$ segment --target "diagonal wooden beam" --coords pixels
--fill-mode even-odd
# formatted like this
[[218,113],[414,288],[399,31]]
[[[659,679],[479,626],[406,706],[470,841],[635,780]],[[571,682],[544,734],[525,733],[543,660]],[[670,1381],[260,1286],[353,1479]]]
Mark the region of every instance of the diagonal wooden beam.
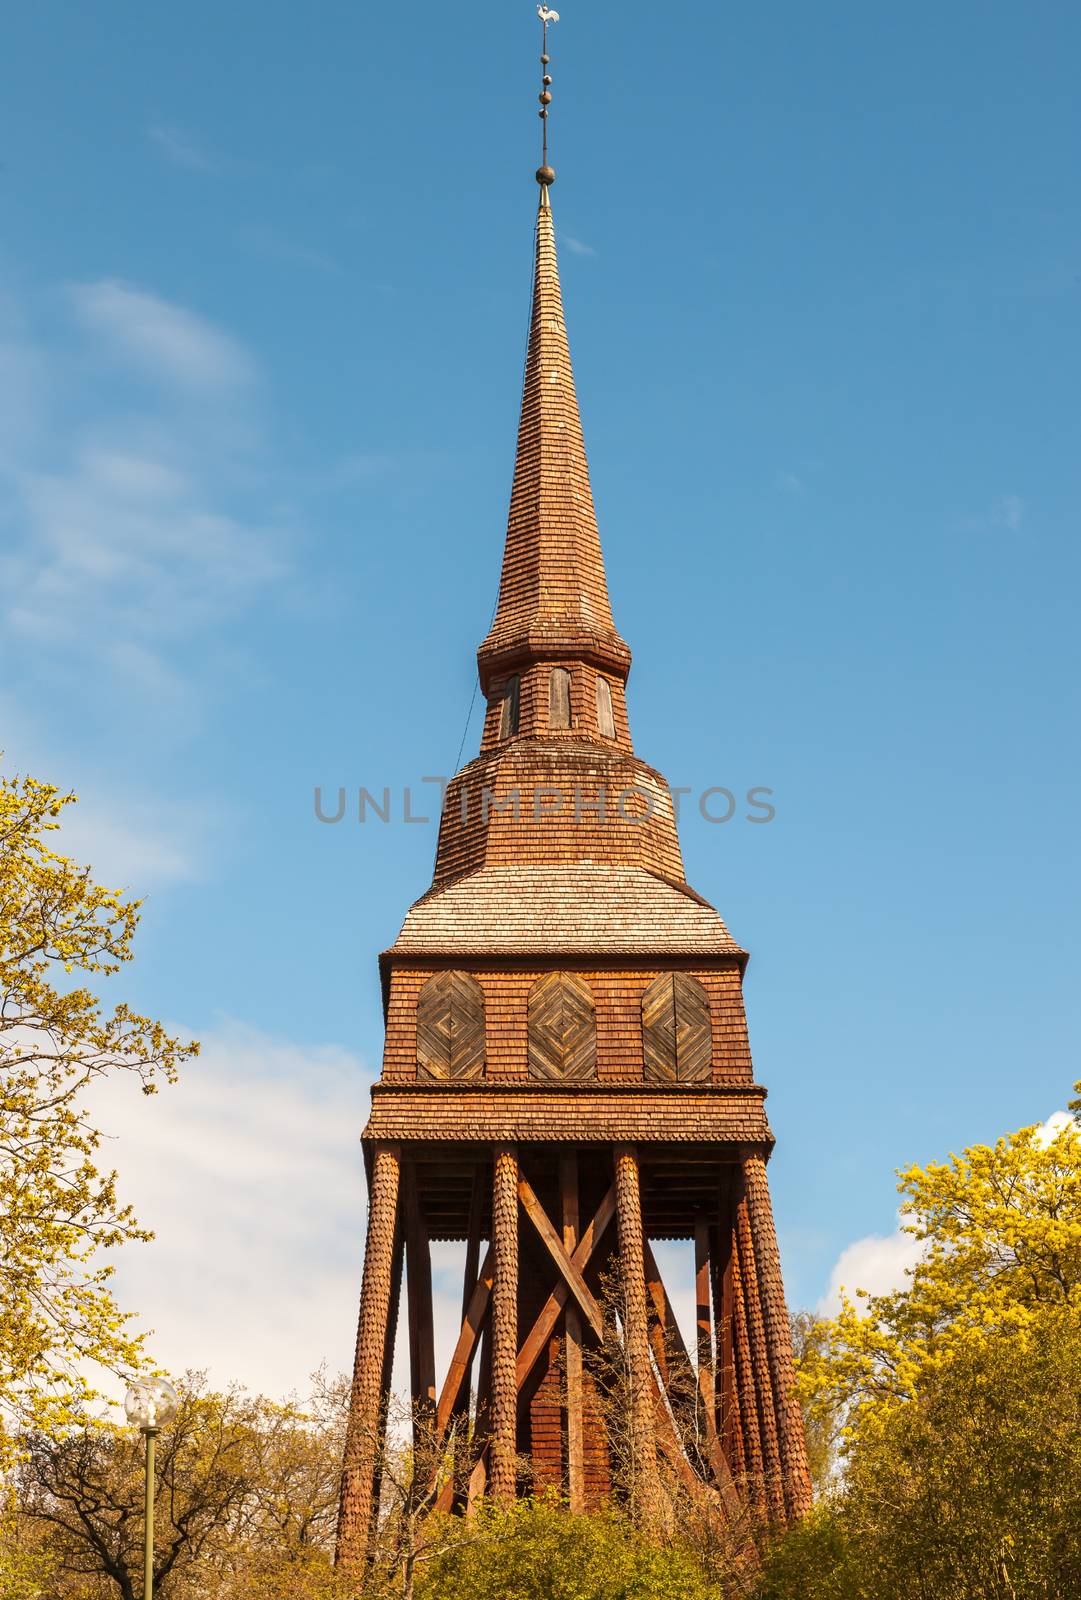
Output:
[[436,1429],[439,1434],[443,1433],[457,1402],[459,1391],[468,1371],[489,1301],[494,1277],[493,1250],[489,1247],[467,1306],[461,1329],[438,1400],[436,1415]]
[[[693,1374],[694,1369],[664,1287],[655,1258],[647,1240],[644,1251],[648,1293],[658,1316],[664,1325],[673,1356],[684,1371]],[[716,1421],[711,1409],[707,1408],[704,1414],[708,1460],[715,1476],[725,1494],[732,1482],[732,1473],[717,1433]]]
[[581,1272],[565,1249],[562,1240],[547,1215],[539,1199],[526,1178],[519,1176],[518,1193],[522,1205],[598,1338],[603,1335],[603,1319],[600,1309]]
[[[570,1295],[570,1290],[565,1279],[561,1279],[544,1305],[519,1352],[517,1360],[517,1384],[521,1388],[549,1338]],[[616,1204],[615,1189],[613,1184],[607,1192],[570,1259],[579,1272],[587,1266],[602,1236],[614,1217]]]

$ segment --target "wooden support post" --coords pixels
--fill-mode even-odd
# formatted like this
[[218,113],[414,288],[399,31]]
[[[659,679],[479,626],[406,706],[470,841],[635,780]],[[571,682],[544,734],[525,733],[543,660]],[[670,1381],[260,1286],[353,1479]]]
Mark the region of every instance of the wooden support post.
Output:
[[743,1168],[749,1226],[758,1270],[758,1287],[767,1346],[787,1509],[792,1517],[803,1516],[811,1507],[812,1491],[801,1412],[798,1399],[790,1327],[784,1297],[776,1235],[764,1162],[759,1154],[745,1156]]
[[631,1500],[642,1526],[656,1529],[662,1518],[661,1493],[654,1424],[654,1377],[650,1361],[645,1285],[644,1242],[641,1211],[639,1168],[636,1149],[629,1145],[616,1145],[614,1152],[616,1187],[618,1238],[624,1302],[625,1324],[624,1331],[630,1392],[632,1469]]
[[723,1452],[736,1479],[743,1480],[747,1470],[736,1388],[734,1309],[732,1258],[732,1221],[730,1197],[724,1192],[719,1205],[719,1219],[711,1231],[712,1279],[716,1349],[715,1375],[716,1425]]
[[[385,1398],[391,1395],[393,1387],[393,1373],[402,1281],[404,1250],[404,1232],[400,1217],[396,1228],[392,1271],[391,1288],[384,1345],[381,1385],[381,1396]],[[373,1479],[372,1496],[373,1516],[377,1511],[381,1501],[382,1485],[382,1461],[385,1420],[380,1431],[379,1447]]]
[[736,1206],[736,1241],[744,1299],[751,1361],[757,1398],[763,1463],[765,1495],[771,1518],[780,1524],[785,1520],[785,1504],[783,1478],[769,1359],[768,1343],[762,1314],[755,1256],[745,1195],[741,1194]]
[[342,1473],[336,1559],[345,1571],[360,1574],[365,1566],[373,1512],[372,1493],[379,1448],[379,1434],[383,1397],[381,1389],[385,1364],[389,1314],[392,1295],[401,1149],[396,1145],[380,1145],[374,1152],[364,1267],[353,1378]]
[[492,1240],[494,1251],[494,1280],[492,1296],[492,1372],[490,1485],[494,1498],[505,1503],[513,1500],[516,1490],[517,1468],[517,1380],[518,1206],[518,1163],[514,1146],[500,1146],[495,1150],[492,1207]]
[[715,1431],[715,1399],[713,1338],[711,1304],[709,1226],[706,1217],[698,1215],[694,1222],[697,1350],[697,1379],[699,1395],[707,1422],[706,1427]]
[[410,1342],[410,1371],[415,1435],[435,1403],[436,1393],[433,1310],[430,1247],[421,1209],[415,1164],[410,1162],[405,1171],[406,1272],[408,1315]]
[[[565,1362],[568,1496],[570,1510],[576,1513],[584,1510],[583,1397],[582,1336],[581,1318],[577,1305],[572,1302],[565,1309]],[[562,1243],[568,1256],[573,1257],[579,1241],[578,1157],[576,1153],[560,1158],[560,1177],[562,1216]]]
[[735,1360],[735,1389],[747,1479],[747,1498],[752,1507],[761,1512],[765,1506],[764,1483],[765,1477],[757,1392],[748,1331],[746,1295],[737,1245],[735,1223],[735,1202],[733,1202],[730,1265],[733,1300],[733,1336]]

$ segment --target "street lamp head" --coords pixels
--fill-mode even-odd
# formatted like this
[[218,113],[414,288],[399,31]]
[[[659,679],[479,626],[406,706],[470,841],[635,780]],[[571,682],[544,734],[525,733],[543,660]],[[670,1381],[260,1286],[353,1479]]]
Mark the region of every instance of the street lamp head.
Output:
[[145,1431],[156,1430],[168,1423],[175,1414],[178,1403],[178,1393],[168,1381],[158,1378],[135,1382],[129,1387],[125,1399],[125,1411],[129,1422]]

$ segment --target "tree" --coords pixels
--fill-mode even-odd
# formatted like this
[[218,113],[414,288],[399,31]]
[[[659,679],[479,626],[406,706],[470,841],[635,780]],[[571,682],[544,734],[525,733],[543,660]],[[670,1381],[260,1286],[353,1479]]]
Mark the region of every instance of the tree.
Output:
[[805,1402],[819,1425],[843,1422],[839,1475],[810,1518],[777,1543],[769,1555],[761,1587],[762,1600],[888,1600],[902,1593],[916,1600],[1053,1600],[1081,1589],[1081,1307],[1081,1131],[1071,1123],[1053,1135],[1036,1126],[900,1175],[910,1230],[925,1248],[904,1289],[883,1296],[862,1296],[863,1314],[851,1301],[804,1344],[801,1378]]
[[[818,1394],[813,1405],[803,1398],[803,1417],[810,1475],[815,1493],[820,1496],[826,1492],[832,1480],[841,1424],[841,1407],[835,1395]],[[792,1343],[797,1370],[804,1371],[820,1356],[827,1337],[827,1324],[824,1319],[809,1311],[801,1310],[790,1314]]]
[[94,1161],[101,1137],[85,1110],[86,1092],[95,1080],[115,1072],[131,1072],[149,1095],[199,1048],[169,1036],[161,1024],[118,1004],[108,1015],[95,995],[72,974],[105,980],[130,958],[141,902],[95,884],[90,871],[48,847],[73,796],[29,777],[0,779],[0,1235],[0,1454],[18,1427],[57,1434],[94,1394],[86,1372],[93,1362],[125,1375],[142,1363],[141,1343],[110,1293],[111,1268],[98,1264],[99,1253],[146,1234],[116,1194],[116,1173],[100,1171]]
[[[318,1600],[337,1591],[332,1562],[341,1456],[343,1409],[338,1385],[307,1408],[251,1397],[235,1386],[223,1394],[210,1391],[201,1376],[189,1374],[181,1385],[178,1411],[158,1440],[154,1570],[156,1592],[164,1600],[269,1600]],[[141,1437],[126,1429],[102,1425],[75,1430],[60,1440],[38,1434],[28,1441],[17,1473],[22,1522],[55,1574],[49,1589],[60,1600],[130,1600],[141,1592],[143,1521],[143,1454]]]
[[818,1506],[806,1523],[782,1539],[767,1559],[761,1600],[953,1600],[1058,1600],[1081,1592],[1081,1320],[1073,1308],[1040,1307],[1020,1325],[1008,1320],[961,1342],[924,1374],[917,1397],[864,1411],[858,1437],[848,1449],[843,1487]]
[[926,1247],[905,1288],[882,1296],[858,1295],[862,1305],[845,1299],[840,1315],[822,1326],[820,1337],[804,1358],[801,1383],[812,1412],[843,1410],[848,1435],[858,1435],[865,1410],[916,1396],[934,1367],[951,1356],[967,1340],[1012,1327],[1021,1330],[1043,1310],[1081,1312],[1081,1130],[1068,1124],[1050,1139],[1035,1125],[924,1168],[914,1166],[900,1173],[899,1191],[905,1198],[906,1229]]
[[614,1509],[590,1515],[572,1515],[555,1494],[517,1501],[505,1509],[487,1503],[477,1514],[473,1528],[460,1545],[452,1545],[428,1564],[417,1589],[420,1600],[539,1600],[685,1600],[724,1600],[726,1591],[707,1577],[693,1554],[680,1548],[659,1548]]

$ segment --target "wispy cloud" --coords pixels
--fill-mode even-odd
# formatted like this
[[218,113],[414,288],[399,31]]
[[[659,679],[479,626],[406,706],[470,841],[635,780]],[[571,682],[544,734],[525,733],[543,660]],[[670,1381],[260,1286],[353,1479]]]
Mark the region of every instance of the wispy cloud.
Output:
[[286,238],[268,228],[245,228],[238,231],[237,238],[242,246],[265,258],[303,267],[323,274],[336,275],[342,271],[341,264],[328,254],[298,241]]
[[990,520],[993,526],[1004,528],[1010,531],[1019,531],[1025,519],[1026,504],[1018,494],[1008,494],[995,501],[990,511]]
[[154,124],[148,130],[148,139],[174,165],[191,170],[209,172],[215,169],[216,164],[198,139],[188,132],[170,124]]
[[977,532],[993,530],[998,532],[1019,533],[1027,524],[1028,508],[1023,498],[1014,492],[997,496],[983,511],[965,519],[962,525],[966,529]]
[[587,243],[560,230],[559,239],[573,254],[590,257],[595,257],[597,253],[596,249]]
[[806,486],[804,479],[791,470],[784,470],[779,473],[775,481],[775,486],[780,492],[792,495],[798,495],[805,492]]
[[73,286],[71,293],[76,312],[84,327],[101,339],[108,352],[131,362],[153,379],[200,389],[218,390],[242,385],[252,380],[256,365],[240,344],[205,318],[144,289],[113,279]]
[[[89,344],[72,344],[70,327],[47,341],[11,317],[7,323],[14,364],[38,373],[40,402],[32,424],[0,426],[0,501],[11,530],[0,558],[0,616],[8,629],[48,650],[23,653],[24,672],[37,660],[54,676],[64,663],[94,662],[131,696],[153,701],[170,724],[190,712],[191,642],[199,633],[236,615],[290,574],[292,530],[283,523],[272,488],[262,483],[262,384],[245,347],[208,319],[147,290],[108,280],[74,287],[65,299]],[[150,384],[131,387],[124,369],[131,367]]]
[[203,1040],[203,1054],[183,1071],[180,1083],[148,1099],[122,1080],[102,1087],[92,1107],[109,1139],[101,1159],[119,1171],[121,1192],[157,1236],[151,1245],[124,1249],[117,1261],[117,1298],[153,1332],[150,1348],[170,1371],[207,1367],[216,1383],[238,1378],[253,1389],[277,1395],[304,1388],[307,1377],[324,1359],[340,1371],[351,1364],[363,1254],[366,1200],[359,1136],[365,1119],[367,1074],[362,1059],[338,1045],[283,1039],[229,1021]]

